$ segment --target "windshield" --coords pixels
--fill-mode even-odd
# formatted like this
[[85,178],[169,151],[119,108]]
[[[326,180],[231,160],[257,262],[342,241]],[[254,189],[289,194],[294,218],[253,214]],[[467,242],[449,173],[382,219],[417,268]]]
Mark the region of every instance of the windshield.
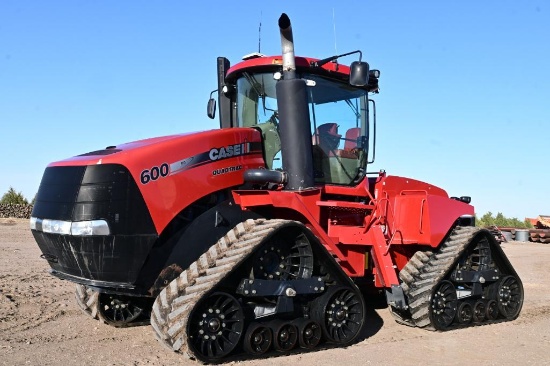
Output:
[[[361,136],[368,136],[367,123],[367,91],[353,87],[345,83],[312,74],[302,74],[302,78],[308,80],[308,96],[315,175],[317,183],[341,184],[346,185],[353,184],[363,171],[366,164],[367,147],[357,142],[364,141]],[[281,168],[280,151],[280,143],[278,131],[277,104],[275,86],[277,81],[274,77],[274,72],[253,74],[245,72],[237,81],[237,122],[239,127],[256,127],[261,129],[264,136],[266,163],[269,169]]]

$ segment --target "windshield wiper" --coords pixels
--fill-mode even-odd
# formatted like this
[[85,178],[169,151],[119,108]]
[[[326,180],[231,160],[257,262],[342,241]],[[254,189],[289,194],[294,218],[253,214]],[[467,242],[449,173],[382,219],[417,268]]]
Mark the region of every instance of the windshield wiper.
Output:
[[244,75],[244,76],[252,87],[259,97],[264,98],[265,98],[265,94],[263,91],[263,90],[258,89],[258,85],[261,85],[263,89],[263,85],[257,82],[257,81],[254,76],[250,75],[250,74],[246,72],[242,74]]
[[353,105],[352,101],[348,99],[345,100],[345,101],[352,110],[352,111],[355,115],[356,119],[359,120],[361,116],[356,105]]
[[[262,75],[262,83],[259,83],[254,76],[250,75],[249,73],[245,72],[243,74],[246,79],[254,90],[258,96],[259,99],[261,99],[264,114],[266,114],[266,110],[276,113],[278,111],[266,107],[265,98],[266,100],[266,95],[264,85],[264,80],[263,82],[264,75]],[[260,86],[260,88],[257,87]]]
[[342,54],[329,57],[321,60],[315,61],[311,61],[310,65],[314,67],[320,67],[324,65],[329,62],[333,61],[341,57],[347,56],[353,54],[358,53],[360,54],[359,59],[360,62],[362,57],[362,52],[359,50],[355,50],[357,51],[354,51]]

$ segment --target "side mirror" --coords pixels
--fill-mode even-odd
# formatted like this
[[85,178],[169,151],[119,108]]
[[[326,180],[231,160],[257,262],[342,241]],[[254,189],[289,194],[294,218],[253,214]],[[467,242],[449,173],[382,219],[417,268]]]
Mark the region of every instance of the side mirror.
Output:
[[210,119],[214,119],[215,118],[216,108],[216,100],[212,98],[212,93],[214,93],[214,91],[213,91],[210,96],[210,98],[207,105],[207,115]]
[[356,61],[351,63],[350,68],[350,76],[349,81],[350,85],[355,86],[365,86],[368,84],[369,76],[369,63],[360,61]]

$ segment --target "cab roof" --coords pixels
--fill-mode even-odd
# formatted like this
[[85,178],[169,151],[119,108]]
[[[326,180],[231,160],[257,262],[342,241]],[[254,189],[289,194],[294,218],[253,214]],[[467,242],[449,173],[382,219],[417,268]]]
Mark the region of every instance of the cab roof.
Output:
[[[307,72],[326,76],[330,78],[337,79],[344,81],[349,81],[350,68],[346,65],[333,62],[329,62],[319,67],[312,66],[315,62],[321,59],[296,56],[295,61],[296,67],[298,72]],[[272,70],[274,71],[282,67],[283,61],[282,56],[264,56],[262,55],[242,61],[236,64],[229,69],[226,75],[226,80],[231,81],[237,78],[241,73],[246,71],[255,72],[259,72]],[[363,87],[369,91],[374,92],[378,92],[378,79],[370,76],[368,86]]]

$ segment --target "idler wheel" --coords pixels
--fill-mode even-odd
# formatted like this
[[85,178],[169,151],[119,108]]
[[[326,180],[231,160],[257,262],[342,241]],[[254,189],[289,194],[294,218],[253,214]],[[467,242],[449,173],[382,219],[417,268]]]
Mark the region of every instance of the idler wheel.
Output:
[[523,302],[523,289],[521,284],[515,276],[506,276],[500,280],[497,291],[497,302],[500,313],[507,319],[513,319],[517,317],[521,309]]

